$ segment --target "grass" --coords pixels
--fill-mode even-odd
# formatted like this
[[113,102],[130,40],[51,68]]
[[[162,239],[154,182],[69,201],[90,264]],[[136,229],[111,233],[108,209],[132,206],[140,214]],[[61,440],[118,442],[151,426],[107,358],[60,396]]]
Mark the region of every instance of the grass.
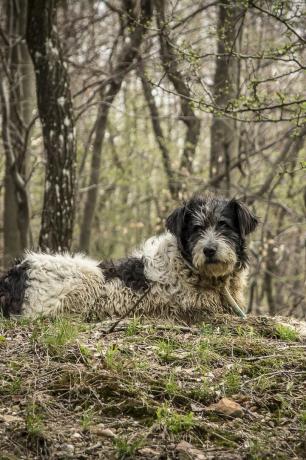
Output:
[[43,418],[38,405],[33,402],[27,407],[26,414],[26,418],[25,422],[26,426],[26,430],[29,436],[36,437],[42,436],[44,431]]
[[80,425],[82,428],[82,429],[86,431],[87,430],[94,424],[94,420],[96,415],[96,412],[92,407],[88,407],[90,408],[85,409],[81,416],[80,421]]
[[281,324],[276,324],[275,329],[277,336],[280,340],[289,341],[289,342],[293,341],[297,341],[299,337],[299,335],[295,329],[289,326],[288,326]]
[[184,414],[179,413],[170,408],[167,404],[162,404],[157,410],[156,414],[158,423],[172,433],[176,433],[175,434],[188,431],[195,426],[194,414],[191,412]]
[[[52,455],[56,458],[98,458],[101,452],[108,459],[177,458],[176,446],[183,440],[204,453],[209,451],[218,458],[260,459],[265,458],[304,458],[304,442],[306,430],[306,403],[305,394],[306,362],[305,343],[301,342],[295,330],[287,326],[281,327],[271,320],[250,318],[246,321],[229,316],[224,316],[191,328],[155,321],[141,321],[138,317],[120,323],[120,331],[104,335],[110,324],[92,323],[86,324],[77,319],[61,318],[54,320],[41,319],[21,322],[3,320],[0,325],[0,458],[26,458],[32,460]],[[243,416],[234,419],[208,409],[225,396],[232,399],[243,407]]]
[[134,457],[136,453],[140,448],[143,444],[143,440],[139,439],[131,440],[121,437],[114,440],[114,444],[116,451],[116,455],[119,460],[123,460],[129,458]]
[[302,429],[306,431],[306,410],[302,410],[299,414],[299,418],[300,424],[301,425]]
[[120,365],[120,352],[116,345],[112,345],[114,344],[110,345],[106,351],[105,356],[105,362],[108,368],[113,370],[117,369]]
[[226,373],[224,377],[224,389],[227,396],[234,395],[232,394],[238,393],[241,387],[241,377],[238,371],[237,371],[233,369]]
[[79,332],[79,328],[78,324],[74,323],[70,320],[66,318],[58,317],[54,322],[50,323],[41,322],[37,322],[32,332],[31,338],[33,342],[35,342],[47,348],[49,351],[58,353],[64,346],[74,341],[78,336]]

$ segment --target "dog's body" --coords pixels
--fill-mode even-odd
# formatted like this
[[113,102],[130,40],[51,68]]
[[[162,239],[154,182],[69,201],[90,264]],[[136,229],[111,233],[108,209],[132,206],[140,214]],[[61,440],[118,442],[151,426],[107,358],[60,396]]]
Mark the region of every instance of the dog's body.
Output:
[[194,198],[171,214],[166,223],[167,230],[164,234],[149,239],[128,258],[114,263],[104,262],[100,263],[82,255],[27,253],[0,281],[0,307],[5,316],[15,315],[36,316],[40,314],[54,315],[60,312],[73,312],[102,319],[108,316],[121,316],[137,304],[138,311],[149,316],[154,315],[179,318],[188,321],[203,319],[214,312],[228,311],[228,293],[238,305],[243,306],[243,291],[246,279],[247,263],[245,236],[256,228],[257,220],[243,204],[237,201],[212,197]]

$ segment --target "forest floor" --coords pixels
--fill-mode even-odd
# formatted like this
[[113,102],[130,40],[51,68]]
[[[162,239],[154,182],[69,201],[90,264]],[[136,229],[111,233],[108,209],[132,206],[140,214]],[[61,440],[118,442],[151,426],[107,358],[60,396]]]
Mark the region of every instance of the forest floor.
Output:
[[306,459],[306,344],[292,327],[282,325],[266,318],[250,318],[245,321],[227,315],[197,326],[185,327],[166,322],[142,321],[136,318],[120,323],[115,332],[107,333],[107,323],[82,323],[76,319],[60,318],[56,320],[14,321],[0,320],[0,459],[142,459]]

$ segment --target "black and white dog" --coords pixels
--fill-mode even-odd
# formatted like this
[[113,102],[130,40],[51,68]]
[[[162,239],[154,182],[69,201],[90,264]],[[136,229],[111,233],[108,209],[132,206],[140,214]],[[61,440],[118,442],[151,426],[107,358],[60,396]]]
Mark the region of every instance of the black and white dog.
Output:
[[244,306],[243,291],[245,286],[248,261],[245,237],[256,228],[258,220],[244,204],[237,200],[229,200],[212,196],[196,196],[173,211],[166,221],[166,232],[149,239],[128,258],[114,262],[98,262],[80,254],[49,254],[37,252],[27,252],[0,280],[0,309],[4,316],[21,315],[32,317],[39,315],[55,315],[61,312],[77,312],[90,317],[101,318],[124,315],[135,302],[140,314],[174,317],[188,321],[203,319],[213,313],[227,311],[228,306]]

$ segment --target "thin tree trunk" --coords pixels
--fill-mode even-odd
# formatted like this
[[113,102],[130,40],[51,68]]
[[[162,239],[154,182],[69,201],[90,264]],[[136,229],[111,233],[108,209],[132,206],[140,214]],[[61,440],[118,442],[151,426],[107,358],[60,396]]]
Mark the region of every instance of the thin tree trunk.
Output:
[[269,311],[270,316],[274,316],[276,313],[276,308],[273,289],[273,274],[276,273],[275,253],[273,251],[273,243],[269,242],[272,238],[272,235],[270,231],[267,231],[267,249],[266,264],[266,268],[264,276],[264,287],[267,299]]
[[6,32],[9,42],[7,46],[6,59],[5,63],[8,77],[7,96],[2,95],[3,110],[6,112],[3,118],[3,140],[11,144],[5,147],[6,154],[4,206],[4,262],[7,263],[10,259],[19,255],[30,244],[30,208],[27,190],[20,196],[12,168],[13,162],[24,184],[25,189],[27,189],[27,180],[29,169],[29,157],[26,142],[26,132],[32,117],[31,112],[33,95],[31,80],[33,76],[31,71],[32,63],[26,45],[23,40],[27,15],[27,2],[19,0],[6,0]]
[[4,198],[3,221],[3,233],[4,251],[3,262],[4,266],[9,265],[12,259],[18,257],[22,251],[19,231],[17,223],[18,210],[18,206],[14,182],[12,177],[11,168],[7,160],[5,166],[4,189]]
[[39,240],[39,246],[43,249],[47,249],[63,251],[70,248],[72,240],[75,206],[75,177],[76,155],[75,133],[72,103],[68,73],[63,58],[56,27],[56,0],[51,0],[47,2],[38,0],[28,0],[28,18],[26,38],[36,74],[37,99],[39,115],[41,120],[46,158],[46,171],[42,218]]
[[200,133],[200,121],[196,115],[190,103],[191,92],[184,79],[184,77],[179,69],[178,60],[169,36],[169,26],[168,28],[165,12],[165,0],[155,0],[155,2],[157,13],[157,23],[159,36],[161,60],[166,73],[170,81],[173,85],[180,99],[181,113],[181,118],[185,125],[187,130],[185,136],[183,153],[181,160],[180,169],[183,173],[185,171],[191,174],[193,169],[193,162]]
[[169,150],[168,150],[162,128],[160,122],[158,111],[153,94],[152,93],[151,86],[147,79],[145,75],[144,67],[142,62],[139,62],[139,71],[142,84],[143,91],[150,113],[153,130],[155,135],[156,141],[160,149],[162,156],[162,160],[168,183],[168,187],[172,198],[175,200],[178,198],[178,193],[181,187],[181,185],[175,172],[172,168]]
[[83,216],[80,235],[80,249],[89,252],[91,231],[98,194],[98,186],[100,174],[101,156],[109,111],[112,103],[120,90],[123,80],[132,67],[134,61],[137,56],[144,35],[146,31],[146,27],[151,18],[152,10],[150,0],[146,0],[141,2],[133,1],[122,1],[122,8],[127,17],[127,27],[130,29],[129,40],[122,50],[118,57],[116,66],[114,68],[113,75],[108,79],[106,88],[102,88],[100,92],[101,102],[99,106],[97,117],[95,124],[95,136],[93,146],[93,151],[90,174],[89,189],[86,196]]
[[[242,24],[243,10],[234,0],[221,0],[219,7],[219,14],[217,31],[218,37],[216,64],[213,89],[214,93],[214,101],[216,105],[221,111],[233,100],[237,98],[239,91],[239,59],[230,53],[237,50],[238,36],[242,29]],[[223,174],[223,178],[214,183],[215,188],[220,190],[227,195],[229,195],[231,182],[230,171],[230,165],[233,160],[238,157],[239,137],[237,132],[236,121],[215,113],[212,120],[211,131],[210,170],[210,179]]]
[[[21,157],[15,156],[16,148],[10,127],[11,114],[9,101],[7,100],[6,93],[10,93],[5,88],[4,82],[0,81],[0,95],[2,107],[2,114],[3,142],[6,158],[7,166],[13,179],[14,187],[16,195],[17,207],[17,211],[16,216],[20,239],[20,247],[27,248],[29,242],[28,238],[29,232],[28,232],[30,220],[30,213],[29,198],[26,185],[26,182],[18,163]],[[17,134],[15,130],[13,134]]]

